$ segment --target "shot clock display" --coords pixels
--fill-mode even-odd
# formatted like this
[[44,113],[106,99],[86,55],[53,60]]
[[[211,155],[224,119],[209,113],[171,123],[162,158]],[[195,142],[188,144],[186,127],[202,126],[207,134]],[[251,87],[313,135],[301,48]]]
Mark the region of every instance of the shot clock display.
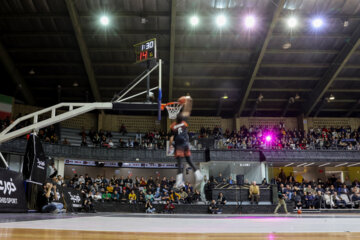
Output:
[[154,38],[134,45],[136,57],[136,63],[137,63],[152,59],[157,57],[156,52],[156,39]]

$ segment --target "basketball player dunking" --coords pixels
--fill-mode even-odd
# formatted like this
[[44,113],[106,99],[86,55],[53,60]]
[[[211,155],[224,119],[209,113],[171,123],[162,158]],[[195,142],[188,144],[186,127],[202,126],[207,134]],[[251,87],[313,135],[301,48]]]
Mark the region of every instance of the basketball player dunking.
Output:
[[173,122],[170,127],[171,129],[172,135],[170,138],[170,149],[173,148],[174,143],[174,153],[177,160],[178,166],[178,172],[176,177],[176,181],[175,188],[180,188],[184,186],[183,176],[182,159],[184,157],[193,170],[196,178],[195,189],[197,189],[200,187],[203,177],[199,170],[195,167],[190,157],[191,156],[189,142],[188,129],[187,131],[188,126],[187,119],[190,115],[192,107],[192,100],[190,96],[180,97],[178,100],[179,103],[183,105],[182,111],[177,115],[176,122]]

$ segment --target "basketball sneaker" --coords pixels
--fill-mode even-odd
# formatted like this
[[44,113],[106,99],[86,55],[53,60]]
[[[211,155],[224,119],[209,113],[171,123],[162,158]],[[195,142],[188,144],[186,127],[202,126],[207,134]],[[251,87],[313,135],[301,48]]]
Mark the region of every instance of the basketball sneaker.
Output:
[[183,174],[181,173],[182,174],[177,174],[176,178],[176,182],[174,186],[175,189],[179,189],[185,186],[183,179]]
[[201,170],[197,170],[196,172],[195,170],[195,180],[196,178],[195,182],[195,186],[194,187],[199,190],[199,189],[201,186],[201,184],[203,180],[203,176],[200,171]]

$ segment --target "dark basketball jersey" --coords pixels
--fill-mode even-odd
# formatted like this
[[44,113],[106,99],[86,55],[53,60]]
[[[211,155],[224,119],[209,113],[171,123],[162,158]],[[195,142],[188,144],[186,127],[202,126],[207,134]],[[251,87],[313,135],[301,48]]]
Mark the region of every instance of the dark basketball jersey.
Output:
[[188,125],[184,117],[183,120],[179,123],[175,123],[177,122],[172,123],[170,127],[174,136],[175,146],[179,146],[188,144],[189,142],[188,130],[187,129]]

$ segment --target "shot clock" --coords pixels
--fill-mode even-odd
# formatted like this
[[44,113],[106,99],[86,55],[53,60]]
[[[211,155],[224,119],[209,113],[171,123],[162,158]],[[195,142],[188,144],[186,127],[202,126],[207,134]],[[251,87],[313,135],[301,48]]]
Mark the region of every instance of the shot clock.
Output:
[[150,60],[157,57],[156,52],[156,39],[154,38],[134,45],[136,57],[136,63],[142,62],[148,60]]

